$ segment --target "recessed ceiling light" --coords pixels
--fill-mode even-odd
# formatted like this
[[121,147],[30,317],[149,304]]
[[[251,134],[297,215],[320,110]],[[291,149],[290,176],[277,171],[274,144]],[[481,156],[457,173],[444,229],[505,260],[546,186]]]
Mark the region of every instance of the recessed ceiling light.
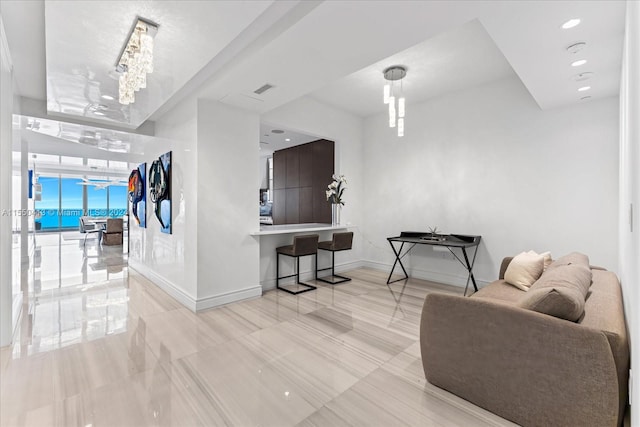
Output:
[[111,101],[115,99],[113,98],[115,97],[108,95],[105,94],[101,96],[101,98],[107,100]]
[[283,134],[284,132],[284,131],[279,129],[275,129],[271,131],[272,133],[279,134]]
[[591,89],[591,87],[589,86],[585,86],[578,88],[579,93],[580,92],[583,92]]
[[581,20],[577,18],[573,18],[565,22],[562,26],[563,29],[568,29],[573,28],[580,24]]
[[95,110],[94,115],[102,116],[106,115],[102,112],[100,111],[96,111]]
[[583,59],[582,60],[578,60],[571,63],[571,66],[575,67],[583,65],[587,63],[587,60]]
[[291,141],[290,138],[286,138],[285,141],[287,142]]

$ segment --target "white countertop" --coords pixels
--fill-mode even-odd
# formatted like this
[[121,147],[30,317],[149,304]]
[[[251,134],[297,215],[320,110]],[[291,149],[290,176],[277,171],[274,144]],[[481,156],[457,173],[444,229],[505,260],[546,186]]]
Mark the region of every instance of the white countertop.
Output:
[[330,224],[316,223],[308,223],[306,224],[297,224],[275,225],[264,225],[260,226],[260,231],[254,231],[249,234],[253,236],[272,235],[293,233],[322,231],[339,230],[343,230],[352,226],[340,225],[334,226]]

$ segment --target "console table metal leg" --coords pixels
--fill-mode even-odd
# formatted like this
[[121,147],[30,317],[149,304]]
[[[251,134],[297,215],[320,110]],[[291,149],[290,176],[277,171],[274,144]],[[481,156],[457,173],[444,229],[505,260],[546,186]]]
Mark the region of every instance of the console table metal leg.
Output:
[[467,288],[468,290],[469,280],[471,280],[474,287],[476,293],[478,289],[475,278],[473,274],[473,265],[474,267],[478,247],[476,246],[472,262],[470,263],[465,247],[461,248],[466,263],[466,267],[468,271],[468,276],[465,288],[464,294],[466,297]]
[[394,270],[397,264],[399,263],[405,275],[405,277],[401,279],[399,279],[395,281],[394,282],[406,279],[409,277],[401,261],[401,254],[404,246],[404,242],[402,243],[400,248],[397,252],[392,242],[391,241],[389,242],[391,246],[396,258],[393,265],[387,280],[387,284],[394,283],[390,281]]

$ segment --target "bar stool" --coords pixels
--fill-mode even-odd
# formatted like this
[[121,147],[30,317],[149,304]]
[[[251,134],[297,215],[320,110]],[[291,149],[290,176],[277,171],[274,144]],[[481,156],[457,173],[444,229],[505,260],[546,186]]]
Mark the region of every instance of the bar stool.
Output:
[[[284,246],[276,248],[277,256],[276,277],[276,288],[294,295],[316,289],[316,287],[306,283],[300,282],[299,275],[299,260],[301,256],[315,255],[315,268],[317,269],[317,254],[319,235],[317,234],[310,235],[303,235],[295,236],[294,239],[293,245]],[[296,263],[295,274],[279,277],[279,255],[284,255],[296,258]],[[295,291],[290,290],[280,286],[278,280],[291,277],[296,277],[296,283],[307,287],[306,289]],[[317,270],[315,276],[317,279]]]
[[[346,282],[352,280],[350,278],[335,274],[334,270],[335,266],[335,252],[339,251],[350,250],[352,249],[353,232],[343,232],[339,233],[334,233],[333,236],[332,241],[324,241],[318,243],[318,249],[323,250],[330,251],[332,255],[332,262],[331,267],[316,270],[316,279],[331,284],[337,284]],[[317,272],[331,269],[331,276],[341,280],[328,280],[324,278],[317,278]]]

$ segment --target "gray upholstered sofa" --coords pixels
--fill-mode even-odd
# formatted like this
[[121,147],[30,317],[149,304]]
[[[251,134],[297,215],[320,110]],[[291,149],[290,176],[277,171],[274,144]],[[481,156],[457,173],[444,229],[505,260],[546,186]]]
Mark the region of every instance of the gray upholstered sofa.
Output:
[[[426,297],[422,314],[420,336],[423,367],[428,381],[498,415],[525,426],[615,426],[621,423],[626,405],[628,381],[629,349],[620,284],[614,273],[588,265],[588,259],[583,255],[591,279],[583,301],[585,310],[576,323],[526,308],[523,302],[550,271],[546,270],[527,293],[503,281],[504,274],[512,258],[504,258],[499,278],[469,297],[432,293]],[[571,282],[570,269],[566,267],[562,281]],[[557,283],[559,290],[563,283]]]

